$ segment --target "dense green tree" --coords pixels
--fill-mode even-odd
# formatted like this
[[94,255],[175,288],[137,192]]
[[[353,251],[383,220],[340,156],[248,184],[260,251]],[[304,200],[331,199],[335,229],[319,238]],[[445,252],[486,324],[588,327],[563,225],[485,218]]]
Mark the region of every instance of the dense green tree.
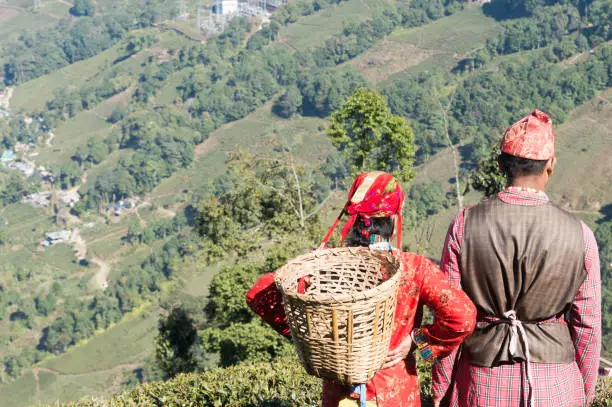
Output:
[[355,171],[361,172],[375,170],[387,171],[393,173],[403,182],[409,181],[414,175],[412,168],[414,154],[416,149],[413,143],[414,135],[412,129],[404,118],[391,113],[383,96],[374,91],[361,88],[356,90],[340,108],[332,114],[332,120],[328,133],[336,147],[341,150],[345,158],[351,162]]
[[17,301],[16,308],[10,315],[10,320],[18,322],[25,327],[29,329],[33,328],[35,314],[36,310],[35,308],[34,301],[29,297],[22,297]]
[[194,371],[197,366],[194,357],[194,347],[196,344],[198,336],[191,317],[181,308],[176,308],[172,309],[167,317],[162,317],[159,321],[158,333],[156,340],[155,356],[157,365],[169,377],[173,377],[180,373],[185,373]]
[[60,317],[53,322],[49,327],[45,328],[38,347],[42,350],[56,354],[64,352],[73,342],[73,335],[72,337],[73,328],[68,318]]
[[141,236],[141,230],[139,222],[135,221],[129,225],[126,237],[127,242],[131,244],[135,244],[140,242]]
[[[417,157],[421,162],[427,157],[444,147],[448,146],[444,123],[444,118],[441,111],[441,100],[443,80],[440,74],[425,74],[411,77],[405,80],[401,80],[382,90],[382,94],[386,97],[390,108],[393,113],[409,118],[414,129],[415,143],[419,148],[417,152]],[[451,136],[455,138],[452,133],[453,127],[451,123]]]
[[75,186],[80,182],[82,174],[82,170],[77,163],[80,162],[81,158],[78,154],[81,154],[77,148],[77,152],[73,156],[73,160],[77,161],[77,162],[72,162],[68,164],[64,164],[53,170],[54,174],[55,173],[60,186],[63,189],[69,189]]
[[221,268],[215,275],[212,280],[209,289],[209,300],[205,309],[206,311],[207,323],[216,326],[223,326],[233,322],[234,323],[249,322],[252,318],[252,314],[248,308],[244,299],[245,294],[256,281],[261,272],[261,265],[253,263],[238,263],[238,264]]
[[357,88],[365,85],[364,79],[358,74],[352,71],[326,70],[311,72],[310,75],[304,77],[300,80],[299,87],[303,97],[302,113],[306,114],[326,117],[341,106],[347,96]]
[[34,181],[28,178],[19,172],[17,171],[9,171],[4,169],[0,169],[0,202],[2,205],[6,205],[18,202],[25,196],[34,192],[39,188]]
[[270,23],[265,25],[255,34],[249,38],[247,45],[247,49],[254,50],[260,50],[266,45],[277,38],[280,27],[279,23],[275,21],[271,21]]
[[92,311],[92,321],[94,322],[96,329],[104,329],[109,327],[112,323],[116,323],[121,319],[122,315],[119,305],[119,299],[111,294],[95,296],[89,307]]
[[498,192],[500,192],[506,187],[507,183],[506,177],[501,171],[498,163],[499,149],[496,145],[491,151],[490,156],[481,160],[476,171],[471,175],[471,185],[478,191],[483,192],[487,196],[491,196]]
[[557,43],[552,47],[553,53],[557,56],[560,61],[562,61],[570,57],[576,53],[578,49],[575,42],[570,38],[566,36],[562,38],[562,40]]
[[274,113],[283,118],[290,118],[300,110],[302,103],[302,96],[298,88],[294,86],[290,86],[283,95],[276,99],[273,108]]
[[10,377],[14,378],[18,377],[28,368],[33,364],[38,362],[42,360],[41,353],[35,349],[29,348],[18,354],[9,354],[4,356],[3,361],[5,371]]
[[157,41],[157,36],[152,33],[148,33],[144,34],[129,34],[125,41],[126,43],[125,48],[127,55],[132,55],[138,53]]
[[37,312],[43,316],[48,316],[55,308],[57,300],[56,296],[52,293],[45,295],[41,294],[35,298],[35,304]]
[[286,152],[271,156],[261,156],[240,152],[229,156],[227,163],[229,169],[221,184],[217,186],[217,194],[202,201],[198,208],[199,214],[196,220],[196,230],[211,243],[206,248],[210,261],[229,252],[241,256],[260,248],[262,236],[254,232],[262,230],[278,240],[288,234],[302,236],[308,240],[317,235],[318,227],[316,192],[310,174],[296,164],[291,153]]
[[93,164],[98,164],[102,162],[109,154],[108,147],[103,141],[96,137],[92,137],[88,140],[87,147],[87,156],[86,160]]
[[[205,348],[210,351],[219,352],[221,366],[229,366],[246,361],[252,362],[263,361],[269,361],[282,356],[288,356],[294,354],[295,350],[288,340],[269,327],[265,325],[259,320],[254,319],[246,323],[232,323],[222,329],[207,330],[203,332],[203,344]],[[240,298],[244,303],[244,298]]]
[[150,245],[155,239],[155,236],[153,230],[149,228],[146,228],[142,233],[141,235],[142,243],[146,245]]
[[76,16],[93,16],[95,13],[95,6],[92,0],[74,0],[74,6],[70,10],[71,13]]
[[125,116],[125,109],[121,108],[115,108],[111,113],[111,115],[107,118],[108,122],[115,124],[116,123],[122,120]]
[[406,212],[413,216],[406,216],[411,219],[411,223],[415,226],[426,219],[426,218],[439,212],[450,206],[447,194],[440,182],[436,181],[429,184],[417,184],[411,185],[407,195],[406,206]]

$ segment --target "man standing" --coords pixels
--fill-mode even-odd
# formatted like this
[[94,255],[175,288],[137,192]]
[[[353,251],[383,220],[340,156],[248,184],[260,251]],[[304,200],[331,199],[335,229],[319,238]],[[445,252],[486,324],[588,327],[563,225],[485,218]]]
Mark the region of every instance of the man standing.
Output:
[[544,191],[555,167],[553,127],[550,117],[537,109],[507,129],[502,140],[499,164],[510,186],[500,193],[460,212],[450,225],[441,261],[441,267],[453,285],[462,288],[478,308],[477,327],[473,334],[467,338],[459,351],[440,361],[433,367],[433,388],[436,405],[513,407],[518,406],[585,406],[594,396],[601,343],[601,296],[599,258],[593,233],[585,224],[550,202]]

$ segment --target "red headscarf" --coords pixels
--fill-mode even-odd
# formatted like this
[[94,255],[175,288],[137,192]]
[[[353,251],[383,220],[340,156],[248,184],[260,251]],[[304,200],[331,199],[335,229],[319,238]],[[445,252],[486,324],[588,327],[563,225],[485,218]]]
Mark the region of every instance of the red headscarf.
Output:
[[551,117],[536,108],[534,111],[519,121],[510,126],[505,132],[501,145],[501,151],[508,154],[518,157],[535,160],[547,160],[553,157],[555,148],[553,128]]
[[363,173],[357,176],[353,183],[348,196],[348,200],[340,214],[322,241],[320,248],[323,248],[329,240],[342,217],[345,213],[350,215],[341,232],[341,242],[345,239],[358,217],[366,219],[377,217],[387,217],[395,215],[396,219],[395,229],[397,237],[397,246],[401,251],[402,221],[402,213],[404,201],[404,194],[399,183],[391,174],[377,171]]

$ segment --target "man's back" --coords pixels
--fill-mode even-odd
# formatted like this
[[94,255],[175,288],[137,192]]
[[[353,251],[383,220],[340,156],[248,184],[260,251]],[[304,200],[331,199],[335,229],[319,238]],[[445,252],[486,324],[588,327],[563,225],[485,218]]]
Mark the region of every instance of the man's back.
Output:
[[[550,319],[552,329],[568,330],[572,339],[573,361],[569,363],[530,363],[535,406],[582,406],[594,395],[599,356],[601,329],[600,325],[601,311],[599,266],[597,249],[593,234],[587,226],[580,222],[582,234],[583,271],[587,276],[580,286],[567,313],[559,319]],[[446,397],[449,406],[484,406],[511,407],[528,405],[528,384],[525,375],[525,362],[495,364],[493,368],[469,362],[465,350],[472,337],[468,337],[458,360],[456,354],[442,360],[433,367],[435,399]],[[465,238],[468,233],[464,213],[469,213],[470,208],[458,214],[450,226],[441,261],[441,268],[455,286],[462,286],[470,297],[469,289],[465,289],[464,267],[462,260],[465,251],[469,250]],[[497,196],[507,204],[530,208],[549,203],[546,195],[509,188]],[[480,315],[477,328],[487,324],[485,316]],[[488,325],[484,330],[493,328]]]
[[[586,277],[584,266],[584,242],[582,228],[577,218],[548,202],[529,206],[506,203],[498,197],[493,197],[465,211],[465,233],[461,261],[462,268],[461,283],[464,290],[477,306],[481,318],[499,316],[510,310],[516,311],[516,318],[523,322],[532,362],[557,363],[568,363],[574,360],[571,337],[567,325],[563,323],[541,323],[561,316],[568,311],[579,288]],[[519,346],[512,356],[502,344],[511,336],[511,327],[507,324],[496,324],[485,330],[480,330],[465,341],[464,350],[471,363],[489,367],[501,362],[514,362],[527,359],[525,353]]]
[[555,171],[554,136],[551,118],[538,109],[506,129],[500,148],[499,164],[510,186],[493,198],[460,212],[451,223],[440,265],[452,283],[462,287],[477,307],[479,312],[476,331],[465,342],[459,357],[450,356],[435,366],[433,373],[434,397],[438,401],[445,397],[451,406],[540,406],[573,407],[586,405],[594,394],[601,341],[601,305],[599,260],[595,240],[591,230],[573,216],[550,203],[543,191]]

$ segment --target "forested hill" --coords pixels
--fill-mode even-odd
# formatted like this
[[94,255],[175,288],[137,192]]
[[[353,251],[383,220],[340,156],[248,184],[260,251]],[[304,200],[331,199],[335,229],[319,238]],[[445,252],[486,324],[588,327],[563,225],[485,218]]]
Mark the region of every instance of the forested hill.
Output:
[[[612,11],[610,1],[499,0],[487,3],[440,0],[295,0],[265,17],[238,17],[226,22],[224,32],[212,35],[196,29],[197,9],[205,22],[211,5],[192,1],[112,0],[0,0],[0,144],[0,406],[19,406],[109,395],[188,372],[211,371],[137,389],[114,399],[149,404],[151,397],[182,397],[184,389],[198,387],[197,397],[232,397],[254,380],[252,400],[288,405],[315,402],[317,382],[300,373],[291,346],[247,311],[243,295],[257,277],[316,244],[339,209],[355,168],[391,170],[404,180],[407,198],[405,234],[408,248],[438,259],[445,231],[459,205],[477,202],[494,178],[487,161],[504,128],[536,107],[552,114],[556,129],[559,163],[550,191],[552,199],[585,220],[599,239],[604,286],[604,353],[612,357],[612,279],[612,191],[607,182],[611,173]],[[373,143],[338,125],[353,110],[344,101],[359,88],[358,95],[369,103],[355,107],[376,109],[380,138]],[[269,394],[257,377],[279,383]]]

